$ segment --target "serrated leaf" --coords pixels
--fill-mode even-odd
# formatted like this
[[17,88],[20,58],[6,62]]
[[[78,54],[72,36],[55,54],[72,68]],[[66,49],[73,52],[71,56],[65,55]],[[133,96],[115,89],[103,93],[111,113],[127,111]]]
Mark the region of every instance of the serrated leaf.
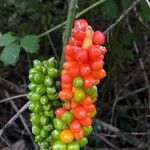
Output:
[[116,3],[112,0],[108,0],[110,1],[106,1],[106,2],[101,4],[100,7],[103,13],[109,17],[114,19],[115,18],[117,17],[117,11],[118,11]]
[[150,21],[150,8],[147,3],[146,1],[141,1],[141,14],[145,21]]
[[20,46],[16,43],[12,43],[8,45],[3,49],[3,50],[1,54],[1,58],[0,56],[1,62],[2,60],[5,64],[6,65],[15,65],[16,62],[19,56],[20,50]]
[[1,36],[0,37],[0,47],[5,46],[6,46],[11,43],[15,41],[16,39],[16,37],[10,34],[12,33],[9,32],[7,33],[6,33]]
[[39,40],[38,36],[34,35],[27,35],[23,37],[20,42],[21,46],[26,50],[24,51],[31,53],[35,53],[39,48]]

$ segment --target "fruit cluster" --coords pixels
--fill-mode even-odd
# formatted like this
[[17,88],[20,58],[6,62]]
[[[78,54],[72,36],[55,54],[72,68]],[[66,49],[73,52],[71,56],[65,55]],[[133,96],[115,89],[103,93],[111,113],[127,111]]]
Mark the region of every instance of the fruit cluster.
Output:
[[47,149],[51,146],[52,150],[80,150],[80,147],[84,147],[88,142],[87,136],[92,132],[92,119],[96,113],[96,108],[94,103],[96,102],[98,96],[97,87],[96,85],[106,76],[106,72],[103,68],[104,62],[104,56],[107,51],[105,47],[101,45],[105,44],[105,37],[101,31],[93,31],[90,25],[88,25],[87,21],[83,19],[79,19],[74,22],[74,27],[72,30],[72,34],[69,41],[69,44],[64,47],[64,52],[66,60],[63,66],[63,70],[61,72],[61,89],[59,92],[56,85],[59,74],[58,66],[57,62],[53,57],[48,60],[41,61],[35,60],[32,67],[29,71],[29,79],[31,82],[29,85],[29,89],[30,91],[27,96],[30,101],[29,109],[32,111],[31,115],[32,131],[35,136],[35,140],[39,145],[43,149]]
[[52,123],[55,116],[54,111],[55,113],[55,109],[61,106],[61,102],[58,99],[58,95],[56,83],[56,80],[59,76],[59,72],[57,62],[54,58],[50,58],[49,60],[41,62],[41,61],[36,60],[33,62],[33,66],[34,67],[29,70],[29,80],[31,81],[28,87],[30,91],[27,96],[30,101],[30,104],[29,109],[31,110],[30,119],[30,120],[32,124],[32,132],[35,136],[35,141],[38,142],[39,146],[43,149],[48,149],[52,144],[52,140],[51,133],[54,128],[54,126]]
[[[52,146],[52,150],[59,150],[57,149],[66,150],[80,150],[80,147],[84,147],[88,141],[86,136],[91,133],[92,129],[92,118],[96,113],[96,109],[94,103],[97,99],[98,94],[96,85],[100,83],[100,80],[106,76],[106,72],[103,68],[104,63],[103,58],[104,60],[104,55],[107,51],[105,47],[101,45],[105,43],[105,37],[101,31],[93,31],[90,25],[88,25],[87,21],[83,19],[79,19],[74,22],[74,27],[72,30],[72,36],[70,37],[69,44],[64,47],[64,52],[66,60],[63,66],[63,69],[61,73],[61,90],[59,93],[59,97],[63,102],[63,107],[56,109],[55,113],[56,117],[54,121],[55,132],[57,132],[57,137],[55,137],[55,141]],[[63,127],[65,123],[65,128]]]

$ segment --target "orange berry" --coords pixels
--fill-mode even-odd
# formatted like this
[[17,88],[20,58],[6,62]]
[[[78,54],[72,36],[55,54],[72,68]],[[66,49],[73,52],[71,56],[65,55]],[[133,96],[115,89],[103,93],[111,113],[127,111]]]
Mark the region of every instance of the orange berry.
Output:
[[65,130],[60,133],[60,138],[63,143],[71,143],[73,141],[74,137],[73,133],[71,132],[72,131],[67,129]]
[[84,135],[84,133],[82,129],[78,132],[73,133],[75,139],[77,140],[81,139]]

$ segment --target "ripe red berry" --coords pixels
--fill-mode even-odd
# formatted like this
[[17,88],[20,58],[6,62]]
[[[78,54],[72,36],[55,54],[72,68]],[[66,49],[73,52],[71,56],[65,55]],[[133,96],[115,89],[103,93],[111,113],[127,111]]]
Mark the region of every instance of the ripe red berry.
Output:
[[80,72],[82,76],[86,76],[90,74],[91,70],[91,68],[89,64],[85,63],[84,64],[80,64]]
[[87,117],[87,113],[86,109],[82,106],[79,105],[73,109],[73,113],[76,118],[80,120],[86,118]]
[[57,110],[56,108],[55,114],[57,118],[60,118],[61,117],[63,113],[67,111],[65,108],[58,108]]
[[81,30],[77,28],[73,28],[72,33],[75,38],[76,39],[80,41],[84,41],[82,40],[84,39],[86,35],[85,31],[81,31]]
[[74,26],[81,30],[81,31],[85,31],[87,29],[88,25],[87,21],[84,19],[79,19],[74,22]]
[[88,60],[88,51],[84,49],[80,49],[82,50],[77,50],[75,56],[76,60],[79,62],[87,62]]
[[95,31],[93,35],[93,43],[97,45],[101,45],[105,43],[105,38],[104,34],[100,31]]
[[91,97],[88,95],[86,95],[83,101],[80,102],[80,104],[82,104],[84,106],[91,105],[93,103]]
[[93,71],[94,70],[98,70],[103,68],[104,62],[100,59],[97,60],[93,61],[95,60],[91,61],[90,65]]
[[95,108],[94,104],[90,104],[90,105],[85,106],[86,109],[88,113],[94,112],[93,111],[97,108]]
[[85,76],[84,79],[84,87],[86,88],[90,88],[94,85],[95,81],[92,75],[87,75],[89,76]]
[[69,89],[64,89],[59,92],[59,96],[61,100],[66,101],[70,100],[73,96],[73,92]]
[[79,121],[77,119],[73,120],[70,124],[70,130],[73,132],[79,132],[81,130],[81,126]]
[[78,62],[76,61],[68,61],[70,62],[65,62],[63,66],[64,69],[67,70],[71,70],[69,69],[75,66],[78,65]]
[[104,46],[100,46],[99,48],[102,54],[104,55],[107,51],[107,50]]
[[101,54],[101,52],[99,48],[100,47],[96,45],[92,45],[88,50],[90,59],[94,60],[99,58]]
[[80,74],[79,65],[76,65],[72,66],[69,70],[71,76],[74,77],[78,76]]
[[74,46],[68,45],[67,44],[64,48],[64,51],[65,55],[69,56],[74,58],[75,57],[75,53]]
[[67,89],[72,90],[72,85],[71,84],[67,84],[62,82],[61,85],[62,90],[63,89]]
[[92,122],[92,119],[89,117],[87,117],[81,120],[80,121],[81,125],[86,126],[91,126]]
[[82,129],[78,132],[73,133],[75,139],[78,140],[82,138],[84,134],[83,130]]
[[80,46],[81,48],[82,44],[82,41],[80,41],[74,38],[75,37],[70,37],[69,42],[70,45],[75,46]]
[[61,75],[61,82],[68,84],[71,84],[72,82],[72,78],[70,74],[68,73],[64,73],[66,74]]
[[64,108],[68,110],[71,109],[71,103],[69,102],[65,102],[63,106],[64,106]]

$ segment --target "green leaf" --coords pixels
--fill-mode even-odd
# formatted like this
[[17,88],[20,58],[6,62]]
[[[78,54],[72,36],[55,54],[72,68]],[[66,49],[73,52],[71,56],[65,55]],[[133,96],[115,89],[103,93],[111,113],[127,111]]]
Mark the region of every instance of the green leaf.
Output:
[[13,37],[9,31],[8,33],[6,33],[1,36],[0,37],[0,47],[5,46],[6,46],[11,43],[15,41],[16,39],[16,38],[14,35]]
[[122,3],[122,4],[125,10],[126,9],[132,4],[132,1],[130,0],[123,0]]
[[147,3],[146,1],[141,1],[141,14],[145,21],[150,21],[150,8]]
[[127,33],[123,35],[122,39],[122,43],[126,46],[130,46],[133,42],[134,38],[133,34],[129,33]]
[[108,0],[110,1],[106,1],[106,2],[101,4],[100,7],[102,12],[107,16],[114,19],[115,18],[117,17],[117,11],[118,11],[116,3],[112,0]]
[[24,51],[31,53],[35,53],[39,48],[39,40],[38,36],[34,35],[27,35],[23,37],[20,42],[21,46],[26,50]]
[[114,55],[119,58],[120,58],[120,61],[127,60],[133,60],[134,56],[133,57],[133,52],[130,50],[123,47],[124,46],[118,43],[119,42],[114,42],[111,46],[111,51],[113,54]]
[[0,56],[1,62],[2,60],[5,64],[6,65],[15,65],[16,62],[19,56],[20,50],[20,46],[16,43],[12,43],[8,45],[3,49],[3,50],[1,54],[1,58]]

